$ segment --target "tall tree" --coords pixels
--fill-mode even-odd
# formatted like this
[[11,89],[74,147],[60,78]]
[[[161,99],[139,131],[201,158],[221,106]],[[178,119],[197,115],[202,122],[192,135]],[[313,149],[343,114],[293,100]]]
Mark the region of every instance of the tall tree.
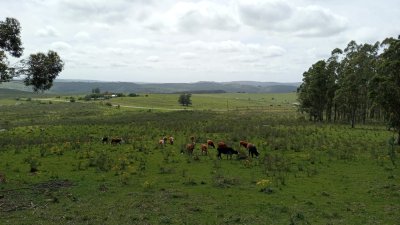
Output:
[[53,81],[63,69],[64,63],[56,52],[50,51],[46,54],[43,53],[31,54],[29,58],[25,60],[21,60],[16,66],[10,66],[6,53],[8,53],[12,56],[18,58],[22,56],[23,50],[20,34],[21,29],[20,24],[17,19],[7,17],[5,21],[0,21],[0,83],[10,81],[16,77],[25,76],[24,81],[25,85],[28,86],[32,85],[35,92],[47,90],[52,87]]
[[347,117],[350,121],[353,128],[357,120],[365,121],[370,104],[368,96],[370,83],[376,72],[376,67],[375,69],[378,48],[380,43],[373,45],[366,44],[362,45],[357,44],[355,41],[351,41],[344,50],[345,56],[340,65],[340,73],[338,77],[338,83],[339,87],[336,93],[336,100],[339,105],[340,109]]
[[400,144],[400,36],[397,38],[387,38],[382,42],[382,46],[386,47],[380,57],[378,65],[378,73],[375,78],[375,82],[377,85],[377,93],[376,97],[378,102],[385,110],[388,113],[389,121],[393,127],[397,130],[399,136],[398,139],[398,144]]
[[308,71],[303,74],[303,83],[298,90],[299,94],[300,108],[304,110],[310,114],[310,119],[313,118],[314,120],[321,121],[323,120],[323,113],[325,109],[327,101],[327,92],[328,88],[327,83],[326,61],[321,60],[311,66]]
[[326,71],[327,75],[327,84],[326,101],[327,99],[326,108],[326,119],[331,122],[332,116],[332,112],[334,115],[334,122],[336,119],[336,105],[334,101],[335,93],[337,91],[338,87],[337,82],[338,76],[340,72],[340,61],[339,57],[343,52],[340,48],[336,48],[331,52],[331,56],[327,61]]

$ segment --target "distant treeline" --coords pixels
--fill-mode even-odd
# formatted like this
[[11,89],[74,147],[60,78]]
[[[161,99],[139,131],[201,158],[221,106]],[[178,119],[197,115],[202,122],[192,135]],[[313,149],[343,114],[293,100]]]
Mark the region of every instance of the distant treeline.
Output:
[[191,91],[183,91],[175,92],[175,94],[182,94],[186,93],[199,94],[213,94],[224,93],[228,93],[224,90],[193,90]]
[[400,35],[399,38],[387,38],[383,41],[372,44],[359,44],[354,41],[349,42],[347,46],[344,50],[337,48],[333,50],[330,57],[326,60],[321,60],[312,65],[307,71],[303,73],[303,82],[298,89],[298,97],[301,111],[309,114],[310,120],[319,121],[349,121],[353,127],[357,122],[364,123],[369,119],[389,121],[390,126],[400,130]]

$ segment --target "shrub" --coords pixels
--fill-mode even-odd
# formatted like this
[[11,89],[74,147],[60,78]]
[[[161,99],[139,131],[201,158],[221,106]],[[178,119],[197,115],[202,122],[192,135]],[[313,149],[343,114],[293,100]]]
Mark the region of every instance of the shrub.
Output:
[[24,162],[29,164],[30,168],[30,172],[33,173],[38,171],[38,167],[40,166],[40,163],[37,158],[33,156],[30,156],[24,160]]
[[139,95],[135,93],[131,93],[127,95],[130,97],[138,97]]

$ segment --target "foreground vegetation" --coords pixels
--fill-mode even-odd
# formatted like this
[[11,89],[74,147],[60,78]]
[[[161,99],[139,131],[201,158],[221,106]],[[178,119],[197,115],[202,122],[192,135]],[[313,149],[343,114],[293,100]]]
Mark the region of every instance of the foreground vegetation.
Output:
[[[400,187],[398,161],[399,146],[393,145],[393,133],[380,125],[366,124],[353,129],[347,124],[308,123],[308,118],[294,110],[289,98],[255,95],[249,98],[245,94],[211,95],[208,101],[212,107],[207,107],[205,99],[202,107],[196,106],[203,95],[193,95],[193,109],[205,109],[167,112],[154,110],[111,107],[99,104],[55,102],[49,105],[49,100],[24,102],[19,105],[1,106],[0,129],[0,224],[341,224],[396,224],[400,219]],[[214,149],[209,149],[209,155],[200,155],[199,143],[205,143],[207,139],[223,141],[239,150],[239,140],[248,140],[255,144],[261,154],[259,158],[218,160]],[[272,100],[277,104],[265,104],[266,108],[242,110],[241,98]],[[197,144],[193,155],[182,154],[190,136],[195,136]],[[121,137],[125,142],[120,145],[101,144],[102,136]],[[175,145],[158,146],[158,141],[162,136],[175,136]],[[112,100],[114,104],[131,104],[141,98],[121,98]],[[160,95],[167,103],[171,97],[177,106],[177,98],[170,95]],[[225,109],[227,99],[230,111],[212,111],[208,109]],[[241,149],[241,157],[246,155],[245,149]],[[151,95],[146,99],[156,98]]]

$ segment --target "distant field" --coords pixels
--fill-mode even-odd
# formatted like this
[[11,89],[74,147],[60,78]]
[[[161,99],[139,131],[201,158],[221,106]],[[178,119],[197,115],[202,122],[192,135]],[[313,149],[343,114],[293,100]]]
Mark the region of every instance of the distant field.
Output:
[[0,105],[8,105],[21,104],[21,102],[26,100],[29,98],[47,98],[54,97],[54,95],[45,94],[39,93],[35,93],[26,91],[22,91],[10,89],[4,89],[0,88]]
[[[120,108],[107,106],[104,102],[67,102],[66,96],[29,101],[3,98],[0,102],[15,101],[22,104],[1,105],[0,114],[0,224],[116,224],[325,224],[357,225],[382,224],[398,224],[400,213],[399,146],[390,147],[388,140],[394,136],[385,126],[372,124],[358,125],[352,130],[348,124],[329,124],[309,122],[291,106],[295,99],[295,94],[227,94],[193,95],[193,110],[169,111],[165,109],[174,108],[183,109],[177,103],[177,95],[152,95],[111,99],[112,104],[121,104]],[[222,141],[240,152],[229,161],[225,155],[218,160],[216,149],[210,148],[207,155],[202,155],[199,146],[208,140]],[[240,140],[247,140],[256,145],[260,154],[258,158],[247,158],[248,151],[238,145]],[[123,138],[124,143],[115,145],[100,142],[103,136]],[[159,139],[171,135],[176,139],[174,145],[159,146]],[[195,149],[192,155],[187,154],[186,148],[191,136],[195,137]],[[122,105],[164,109],[155,110],[123,108]]]

